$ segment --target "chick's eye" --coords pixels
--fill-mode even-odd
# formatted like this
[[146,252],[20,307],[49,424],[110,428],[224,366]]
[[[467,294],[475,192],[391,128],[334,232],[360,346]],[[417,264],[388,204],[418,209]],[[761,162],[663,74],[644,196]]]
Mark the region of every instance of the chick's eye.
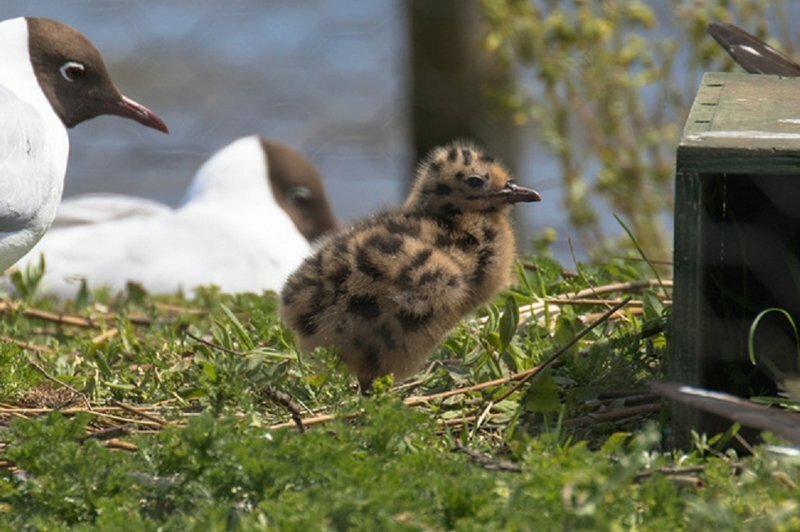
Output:
[[310,200],[312,195],[311,191],[308,187],[302,186],[298,186],[288,189],[286,195],[288,200],[295,204],[302,204]]
[[59,68],[59,71],[64,79],[70,83],[83,78],[86,74],[86,70],[84,65],[78,62],[72,61],[68,61]]
[[481,177],[475,176],[471,176],[465,180],[465,183],[469,186],[473,188],[482,188],[485,182]]

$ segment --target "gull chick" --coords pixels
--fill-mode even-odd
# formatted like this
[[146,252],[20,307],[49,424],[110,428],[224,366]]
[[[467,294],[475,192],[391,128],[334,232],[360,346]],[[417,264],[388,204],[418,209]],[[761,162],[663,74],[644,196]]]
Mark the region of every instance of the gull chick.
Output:
[[405,205],[359,221],[346,230],[330,238],[289,277],[281,293],[281,318],[297,332],[301,349],[307,353],[319,346],[338,348],[341,358],[357,377],[362,391],[368,390],[373,379],[390,373],[400,380],[416,371],[432,350],[461,319],[511,284],[515,244],[509,218],[510,207],[515,203],[540,201],[538,192],[516,185],[505,168],[482,150],[462,141],[434,149],[418,168],[416,179]]

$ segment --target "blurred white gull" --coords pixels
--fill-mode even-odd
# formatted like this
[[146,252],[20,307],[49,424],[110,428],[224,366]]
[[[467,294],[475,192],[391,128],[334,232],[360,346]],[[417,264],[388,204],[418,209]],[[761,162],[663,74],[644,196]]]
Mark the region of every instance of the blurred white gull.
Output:
[[64,200],[52,229],[19,264],[38,263],[41,253],[46,259],[46,273],[40,286],[44,292],[64,297],[74,297],[83,277],[91,288],[107,286],[114,291],[123,290],[129,281],[139,283],[150,293],[192,292],[199,285],[217,285],[225,292],[256,292],[279,289],[287,277],[311,250],[311,242],[336,226],[316,169],[297,152],[282,144],[250,135],[236,140],[212,156],[198,171],[181,204],[175,209],[151,200],[117,195],[90,195]]

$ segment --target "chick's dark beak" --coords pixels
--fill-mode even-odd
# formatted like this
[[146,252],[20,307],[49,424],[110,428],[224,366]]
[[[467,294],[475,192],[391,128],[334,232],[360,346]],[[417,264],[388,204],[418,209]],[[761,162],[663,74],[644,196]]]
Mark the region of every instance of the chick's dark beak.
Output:
[[130,99],[125,96],[121,96],[121,98],[112,102],[106,112],[134,120],[145,126],[167,133],[169,132],[165,123],[154,113],[146,107]]
[[536,202],[541,201],[541,196],[535,190],[519,186],[513,183],[508,183],[503,193],[505,196],[507,202],[512,204],[522,202]]

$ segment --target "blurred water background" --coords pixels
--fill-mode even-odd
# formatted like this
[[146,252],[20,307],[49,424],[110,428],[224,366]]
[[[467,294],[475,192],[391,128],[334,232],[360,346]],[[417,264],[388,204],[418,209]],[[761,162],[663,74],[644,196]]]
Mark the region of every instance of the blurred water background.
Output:
[[[124,93],[156,111],[172,130],[168,137],[114,117],[101,117],[78,126],[70,133],[72,147],[65,191],[66,196],[90,192],[114,192],[143,196],[176,205],[198,166],[215,151],[239,136],[256,133],[285,142],[302,151],[321,171],[336,215],[347,221],[401,200],[415,164],[409,129],[409,48],[404,0],[237,0],[225,3],[208,0],[164,0],[157,2],[3,0],[0,9],[2,19],[23,15],[47,16],[72,25],[88,36],[101,51],[113,77]],[[573,233],[564,215],[557,163],[535,140],[533,126],[520,127],[520,156],[517,164],[518,180],[541,191],[545,201],[519,210],[523,241],[547,227],[556,228],[559,238],[553,248],[557,257],[570,262],[567,240]],[[603,212],[603,225],[619,232],[610,212]],[[586,254],[576,243],[578,257]]]

